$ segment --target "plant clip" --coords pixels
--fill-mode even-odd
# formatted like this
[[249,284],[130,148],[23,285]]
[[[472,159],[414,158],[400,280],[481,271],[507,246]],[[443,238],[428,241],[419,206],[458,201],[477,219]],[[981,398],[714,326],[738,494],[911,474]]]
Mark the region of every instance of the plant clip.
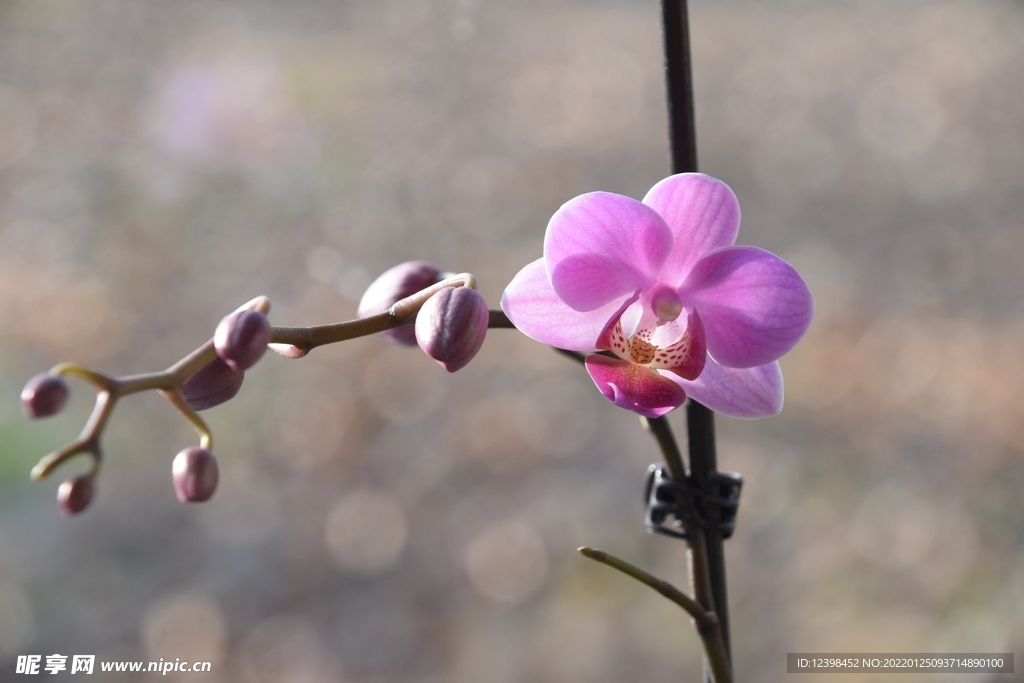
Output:
[[690,540],[689,531],[696,524],[706,529],[713,528],[719,531],[723,539],[731,538],[735,530],[742,476],[735,473],[711,472],[708,478],[708,492],[694,486],[688,481],[681,482],[668,477],[661,466],[651,465],[648,469],[645,491],[646,509],[645,522],[648,529],[654,532],[686,540]]

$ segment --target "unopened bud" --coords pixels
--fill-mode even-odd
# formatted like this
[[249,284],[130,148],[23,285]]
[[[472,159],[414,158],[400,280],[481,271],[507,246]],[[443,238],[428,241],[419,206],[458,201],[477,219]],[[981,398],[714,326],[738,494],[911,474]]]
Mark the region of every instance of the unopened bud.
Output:
[[225,361],[217,357],[186,380],[182,386],[182,392],[187,403],[194,410],[199,411],[207,409],[228,401],[237,394],[244,378],[244,373],[231,369]]
[[418,345],[449,372],[454,372],[465,366],[476,354],[483,344],[488,326],[489,310],[486,301],[475,289],[464,287],[446,287],[430,297],[419,311],[415,325],[415,333]]
[[78,514],[86,508],[91,500],[93,489],[92,478],[88,475],[81,475],[67,479],[60,484],[57,493],[57,499],[60,512],[66,516]]
[[271,337],[271,326],[265,315],[256,310],[239,310],[223,318],[216,328],[214,339],[214,344],[218,354],[232,370],[243,371],[253,366],[264,354]]
[[57,413],[63,408],[68,396],[68,386],[62,377],[46,373],[42,373],[31,378],[26,384],[21,394],[21,402],[24,413],[31,419],[36,419],[53,415]]
[[[442,280],[440,268],[424,261],[409,261],[395,266],[381,274],[367,289],[361,299],[356,313],[360,318],[372,316],[386,311],[395,303]],[[416,334],[411,324],[385,331],[383,334],[395,342],[408,346],[416,345]]]
[[172,465],[172,474],[174,487],[178,500],[183,503],[192,502],[203,502],[209,499],[215,492],[219,476],[218,466],[216,460],[210,451],[196,447],[191,447],[183,450],[177,454]]

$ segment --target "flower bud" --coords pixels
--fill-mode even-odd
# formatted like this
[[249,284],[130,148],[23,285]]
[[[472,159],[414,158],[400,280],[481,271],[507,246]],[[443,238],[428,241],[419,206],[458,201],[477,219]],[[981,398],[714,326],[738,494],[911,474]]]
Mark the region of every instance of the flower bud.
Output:
[[31,419],[36,419],[53,415],[57,413],[63,408],[68,396],[68,386],[61,376],[42,373],[31,378],[26,384],[21,394],[22,410]]
[[[381,274],[367,289],[362,297],[357,310],[358,317],[367,317],[381,313],[389,309],[395,303],[442,280],[440,268],[424,261],[410,261],[395,266]],[[414,330],[411,324],[385,331],[383,334],[397,343],[408,346],[417,344]]]
[[190,447],[179,452],[173,461],[172,468],[173,483],[178,500],[183,503],[190,502],[203,502],[209,499],[214,493],[218,482],[219,472],[216,460],[210,451],[196,447]]
[[468,364],[482,346],[488,326],[489,310],[486,301],[476,290],[466,286],[445,288],[430,297],[419,311],[415,325],[416,340],[420,347],[448,371],[455,372]]
[[60,512],[66,516],[78,514],[86,508],[90,502],[93,492],[92,478],[88,475],[80,475],[68,479],[61,483],[57,492],[57,499]]
[[244,378],[244,373],[231,369],[225,361],[217,357],[186,380],[182,386],[182,392],[187,403],[194,410],[199,411],[207,409],[228,401],[237,394]]
[[218,354],[228,365],[233,370],[237,372],[243,371],[253,366],[264,354],[271,337],[270,323],[264,314],[254,310],[241,310],[233,313],[222,319],[215,331],[214,344]]

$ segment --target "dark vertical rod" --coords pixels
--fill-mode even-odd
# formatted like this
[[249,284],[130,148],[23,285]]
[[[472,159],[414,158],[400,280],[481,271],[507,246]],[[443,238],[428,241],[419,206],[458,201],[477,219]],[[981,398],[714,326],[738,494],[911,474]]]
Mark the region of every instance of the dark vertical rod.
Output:
[[666,76],[669,129],[673,173],[696,172],[697,168],[696,134],[693,101],[692,75],[687,6],[686,0],[662,0],[663,30],[666,61]]
[[[711,491],[708,481],[709,475],[717,470],[713,411],[691,399],[686,405],[690,475],[694,485],[706,491]],[[711,525],[705,532],[710,583],[715,610],[722,628],[723,638],[731,666],[731,646],[728,613],[728,605],[723,538],[715,523],[721,521],[717,517],[717,510],[713,508],[706,511]]]
[[[696,136],[687,4],[686,0],[662,0],[663,29],[666,60],[666,78],[670,141],[673,173],[697,172]],[[707,477],[717,469],[713,411],[691,400],[686,404],[690,476],[694,484],[704,490],[710,491]],[[711,588],[715,610],[722,626],[724,640],[731,659],[731,651],[723,544],[722,534],[713,527],[707,530],[706,539]]]

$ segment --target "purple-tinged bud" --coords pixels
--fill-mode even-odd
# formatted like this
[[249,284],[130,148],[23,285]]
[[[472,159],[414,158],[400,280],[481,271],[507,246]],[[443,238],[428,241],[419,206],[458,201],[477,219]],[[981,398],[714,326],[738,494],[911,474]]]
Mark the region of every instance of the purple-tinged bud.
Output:
[[93,484],[92,477],[88,475],[79,475],[66,480],[58,487],[57,496],[58,505],[61,513],[66,516],[70,516],[80,513],[87,507],[91,500],[93,492]]
[[271,337],[271,326],[265,315],[256,310],[241,310],[224,317],[217,326],[214,336],[214,344],[218,354],[232,370],[243,371],[253,366],[264,354]]
[[449,372],[454,372],[465,366],[476,354],[483,344],[488,326],[489,310],[486,301],[475,289],[464,287],[446,287],[433,295],[424,304],[417,315],[415,330],[417,342],[423,350]]
[[[356,315],[361,318],[378,314],[387,310],[395,303],[440,281],[442,272],[437,266],[424,261],[409,261],[395,266],[381,274],[367,289],[361,298]],[[383,334],[393,341],[406,346],[413,346],[417,343],[414,329],[411,324],[385,331]]]
[[26,384],[21,394],[21,403],[24,412],[31,420],[54,415],[62,409],[68,397],[68,386],[61,376],[42,373],[31,378]]
[[225,361],[217,357],[186,380],[182,386],[182,392],[187,403],[193,410],[202,411],[228,401],[237,394],[244,378],[244,373],[232,370]]
[[218,466],[216,460],[210,451],[196,447],[190,447],[179,452],[173,461],[172,468],[173,483],[177,498],[181,503],[194,502],[203,502],[209,499],[215,492],[219,476]]

